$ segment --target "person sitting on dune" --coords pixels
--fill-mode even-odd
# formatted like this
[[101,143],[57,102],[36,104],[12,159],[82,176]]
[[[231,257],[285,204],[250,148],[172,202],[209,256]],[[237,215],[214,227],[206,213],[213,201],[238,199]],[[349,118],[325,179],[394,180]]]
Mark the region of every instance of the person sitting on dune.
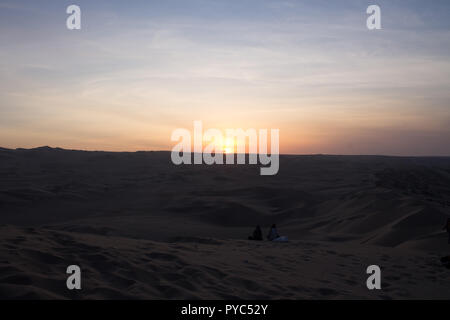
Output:
[[275,239],[279,238],[278,232],[277,231],[276,226],[274,223],[271,228],[267,237],[268,240],[271,241],[275,240]]
[[249,236],[248,239],[251,240],[263,240],[262,233],[261,229],[259,225],[257,225],[253,233],[253,236]]
[[280,236],[277,231],[276,226],[274,223],[271,228],[267,237],[269,241],[278,242],[288,242],[288,237],[286,236]]
[[446,226],[445,224],[443,230],[446,230],[448,234],[448,242],[450,245],[450,218],[448,218],[446,224]]

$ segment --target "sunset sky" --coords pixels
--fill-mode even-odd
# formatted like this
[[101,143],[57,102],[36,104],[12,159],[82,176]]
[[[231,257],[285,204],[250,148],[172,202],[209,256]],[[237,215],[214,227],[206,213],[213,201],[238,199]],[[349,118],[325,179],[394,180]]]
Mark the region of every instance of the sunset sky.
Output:
[[[170,150],[174,143],[170,141],[172,130],[182,127],[192,130],[193,120],[202,120],[205,128],[280,129],[280,153],[380,154],[397,155],[450,155],[450,1],[356,1],[266,1],[262,0],[104,1],[35,1],[0,0],[0,146],[9,148],[48,146],[90,150]],[[82,13],[82,30],[66,29],[66,7],[71,4],[80,5]],[[382,30],[368,30],[366,8],[370,3],[381,6]]]

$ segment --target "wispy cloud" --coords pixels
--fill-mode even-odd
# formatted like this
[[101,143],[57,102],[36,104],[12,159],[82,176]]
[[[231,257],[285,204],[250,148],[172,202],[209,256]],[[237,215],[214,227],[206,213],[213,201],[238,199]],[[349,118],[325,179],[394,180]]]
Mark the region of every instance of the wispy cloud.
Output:
[[[443,141],[439,136],[450,138],[443,124],[449,124],[450,46],[449,7],[447,3],[438,1],[427,7],[416,1],[381,1],[383,30],[371,32],[365,26],[365,2],[349,0],[332,3],[328,1],[178,1],[151,3],[142,0],[126,6],[123,1],[80,1],[84,25],[79,32],[65,29],[65,7],[59,2],[1,2],[0,61],[0,133],[4,133],[0,142],[5,146],[49,144],[54,132],[58,132],[58,144],[67,136],[66,146],[71,146],[79,135],[78,147],[90,136],[86,147],[102,148],[102,144],[119,149],[170,147],[170,131],[177,126],[191,125],[193,119],[203,119],[209,126],[277,127],[291,135],[281,146],[284,152],[332,152],[362,152],[368,143],[351,135],[370,131],[370,144],[381,153],[394,151],[384,132],[395,132],[402,144],[401,152],[415,154],[417,145],[403,146],[409,138],[419,141]],[[300,135],[317,143],[297,144],[294,138]],[[443,145],[433,153],[450,153],[450,147]],[[320,143],[318,133],[327,138],[328,143]],[[353,141],[351,149],[345,148],[346,141]],[[419,134],[427,135],[427,139],[416,138]],[[22,8],[33,11],[24,14]]]

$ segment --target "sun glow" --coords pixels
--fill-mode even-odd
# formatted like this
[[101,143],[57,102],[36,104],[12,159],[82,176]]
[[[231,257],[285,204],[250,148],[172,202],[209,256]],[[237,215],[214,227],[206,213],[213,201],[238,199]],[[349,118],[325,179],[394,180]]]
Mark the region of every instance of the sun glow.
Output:
[[226,138],[223,144],[223,151],[225,154],[234,153],[235,149],[235,144],[234,139],[230,138]]
[[226,154],[235,153],[236,145],[235,139],[231,137],[227,137],[225,138],[221,137],[216,139],[217,138],[210,139],[204,138],[203,141],[204,147],[210,145],[208,146],[213,146],[213,149],[218,153],[222,153]]

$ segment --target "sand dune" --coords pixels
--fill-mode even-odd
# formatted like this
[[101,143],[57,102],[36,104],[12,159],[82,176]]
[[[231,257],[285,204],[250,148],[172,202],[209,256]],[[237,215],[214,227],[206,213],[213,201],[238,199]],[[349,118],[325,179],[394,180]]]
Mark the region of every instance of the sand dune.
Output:
[[[449,299],[450,272],[439,260],[450,251],[443,225],[450,212],[450,159],[367,156],[282,156],[278,176],[260,176],[258,166],[173,166],[168,152],[115,153],[74,151],[44,147],[35,149],[0,150],[0,278],[0,297],[17,299],[38,298],[114,299],[251,298],[275,299],[326,298],[434,298]],[[245,240],[257,223],[267,232],[271,223],[277,223],[280,232],[292,240],[287,243],[253,242]],[[83,290],[76,292],[67,290],[65,268],[70,264],[79,264],[83,271]],[[371,264],[381,265],[383,272],[382,291],[367,291],[365,268]]]
[[[448,290],[450,283],[449,270],[442,267],[436,254],[421,253],[411,250],[342,244],[314,241],[292,241],[288,243],[252,242],[241,240],[219,240],[196,238],[179,239],[169,243],[48,230],[44,228],[21,228],[5,226],[1,228],[0,294],[4,297],[20,299],[38,298],[109,299],[237,299],[362,298],[390,299],[395,298],[448,298]],[[366,276],[362,268],[376,262],[384,266],[383,291],[369,291],[365,286]],[[82,291],[68,291],[65,286],[67,262],[77,264],[83,269]]]

